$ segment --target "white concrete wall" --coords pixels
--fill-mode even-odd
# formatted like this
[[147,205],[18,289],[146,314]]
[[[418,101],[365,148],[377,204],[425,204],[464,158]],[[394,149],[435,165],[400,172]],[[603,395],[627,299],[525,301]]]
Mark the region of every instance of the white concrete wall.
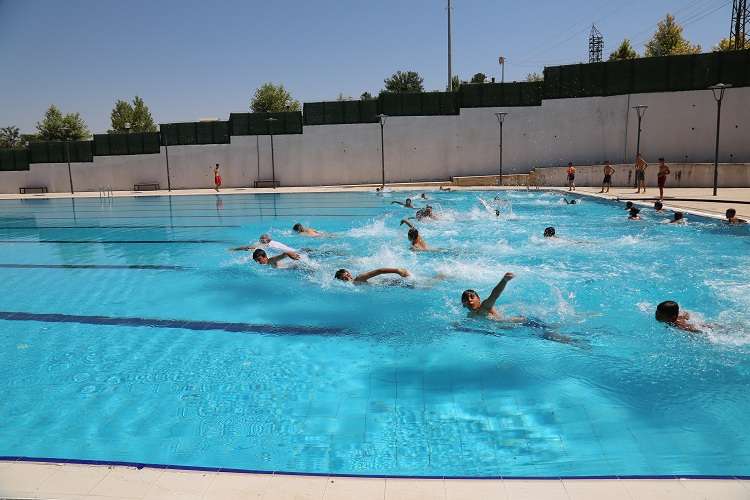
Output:
[[[452,176],[497,174],[499,161],[499,131],[494,112],[509,111],[504,128],[504,173],[528,172],[533,167],[563,165],[570,161],[579,164],[598,164],[608,159],[614,163],[628,163],[634,159],[638,124],[632,106],[642,104],[649,106],[644,120],[641,149],[649,163],[662,155],[671,163],[712,162],[714,151],[716,105],[711,92],[707,90],[585,98],[545,100],[541,106],[505,108],[464,108],[458,116],[388,117],[385,129],[385,166],[387,182],[446,180]],[[274,136],[276,177],[283,186],[367,183],[381,182],[380,128],[378,124],[340,125],[306,126],[302,135]],[[271,179],[270,137],[234,136],[228,145],[169,146],[170,175],[173,189],[213,187],[213,164],[220,163],[224,187],[252,186],[255,179]],[[116,190],[130,190],[135,183],[158,182],[164,189],[167,185],[164,147],[159,154],[130,156],[94,157],[94,163],[72,164],[74,189],[96,191],[101,186],[111,186]],[[720,156],[720,162],[750,162],[750,88],[728,89],[723,105]],[[46,185],[50,191],[69,191],[66,164],[32,165],[29,172],[0,172],[0,192],[17,193],[20,186]],[[704,174],[684,172],[697,183],[704,183]],[[741,175],[730,178],[746,179]]]

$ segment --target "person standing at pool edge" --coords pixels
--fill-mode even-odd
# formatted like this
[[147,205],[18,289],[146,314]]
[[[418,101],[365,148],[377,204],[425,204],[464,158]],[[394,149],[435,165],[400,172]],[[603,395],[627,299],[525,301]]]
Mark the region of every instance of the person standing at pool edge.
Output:
[[637,190],[636,194],[640,193],[642,188],[644,194],[646,192],[645,181],[645,171],[648,165],[645,161],[640,153],[638,153],[636,158],[635,167],[635,174],[636,186]]
[[[611,185],[611,177],[615,171],[615,169],[611,165],[609,160],[605,160],[605,165],[603,170],[604,176],[600,193],[608,193],[610,189]],[[606,185],[606,191],[604,190]]]
[[217,163],[214,168],[214,178],[215,190],[218,192],[222,182],[221,176],[219,172],[219,164]]
[[572,162],[568,162],[567,174],[567,178],[569,187],[569,191],[575,191],[575,176],[576,170]]
[[[667,175],[670,174],[670,170],[666,164],[664,158],[659,158],[659,168],[657,176],[658,186],[660,194],[659,196],[659,200],[663,200],[663,195],[665,184],[667,179]],[[645,186],[644,191],[645,193]]]

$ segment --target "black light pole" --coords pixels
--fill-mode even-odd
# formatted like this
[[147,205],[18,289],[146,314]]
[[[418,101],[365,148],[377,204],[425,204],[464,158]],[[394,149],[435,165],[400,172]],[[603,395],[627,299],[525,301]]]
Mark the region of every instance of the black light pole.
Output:
[[503,184],[503,127],[504,120],[508,113],[506,112],[498,112],[494,114],[498,120],[500,133],[499,150],[499,181],[498,183],[501,187]]
[[715,154],[714,168],[713,189],[713,196],[717,196],[718,178],[718,162],[719,148],[720,128],[721,106],[725,90],[732,86],[729,84],[718,83],[718,84],[709,87],[712,91],[717,104],[717,118],[716,131]]
[[266,119],[269,125],[269,131],[271,146],[272,171],[272,181],[273,189],[276,189],[275,172],[274,146],[273,137],[273,131],[272,127],[274,122],[278,119],[271,117]]
[[69,127],[66,126],[62,128],[62,131],[65,135],[65,142],[66,158],[69,175],[70,194],[74,194],[74,191],[72,179],[72,175],[70,161],[70,154],[69,150],[70,134],[71,131]]
[[[649,106],[643,105],[638,105],[631,108],[636,110],[638,119],[637,145],[636,148],[636,162],[640,152],[640,140],[642,129],[642,120],[648,107]],[[636,175],[635,177],[635,185],[634,187],[638,188],[638,180]]]
[[168,134],[166,133],[162,133],[162,136],[164,140],[165,150],[166,169],[167,175],[168,189],[171,193],[171,187],[170,170],[169,166],[168,147]]
[[384,189],[385,183],[385,179],[384,156],[384,127],[387,117],[388,116],[384,114],[378,115],[380,125],[381,133],[381,173],[382,177],[381,190]]

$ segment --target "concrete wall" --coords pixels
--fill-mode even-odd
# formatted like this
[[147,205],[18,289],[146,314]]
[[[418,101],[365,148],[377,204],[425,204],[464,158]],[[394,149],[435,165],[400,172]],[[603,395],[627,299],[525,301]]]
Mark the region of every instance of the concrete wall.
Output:
[[[499,131],[494,112],[509,111],[504,127],[504,173],[528,172],[533,167],[563,165],[570,161],[580,164],[598,164],[608,159],[615,163],[632,163],[636,148],[637,122],[632,106],[642,104],[649,106],[644,120],[641,149],[649,163],[663,155],[671,164],[713,161],[716,107],[711,91],[698,91],[625,95],[620,96],[546,100],[541,106],[508,108],[464,108],[458,116],[388,117],[385,128],[385,166],[387,182],[445,180],[453,176],[497,174],[499,161]],[[340,125],[306,126],[303,134],[274,136],[276,177],[283,186],[368,183],[381,182],[380,128],[378,124]],[[224,186],[229,187],[252,186],[255,179],[271,179],[271,150],[269,136],[234,136],[228,145],[169,146],[170,178],[174,189],[213,187],[212,165],[221,163]],[[101,186],[111,186],[116,190],[130,190],[135,183],[158,182],[163,189],[167,186],[165,147],[160,154],[129,156],[94,157],[94,163],[73,164],[71,169],[75,189],[95,191]],[[750,87],[727,90],[722,113],[720,161],[735,163],[750,161]],[[0,172],[0,192],[17,193],[20,186],[46,185],[50,191],[69,191],[66,164],[34,164],[28,172]],[[681,182],[710,185],[709,179],[697,168],[685,171]],[[723,176],[747,184],[746,176]]]
[[[671,173],[668,177],[666,186],[674,188],[681,187],[704,187],[713,185],[713,179],[714,165],[706,163],[699,164],[693,163],[667,163]],[[750,163],[743,164],[719,164],[718,171],[718,187],[733,187],[750,186]],[[601,186],[603,178],[603,166],[599,165],[589,166],[577,166],[575,182],[577,186]],[[547,167],[534,169],[543,185],[552,186],[567,186],[567,167]],[[612,186],[634,186],[634,169],[632,164],[618,164],[613,166],[615,173],[612,177]],[[646,171],[646,186],[652,188],[657,186],[658,161],[650,164]]]

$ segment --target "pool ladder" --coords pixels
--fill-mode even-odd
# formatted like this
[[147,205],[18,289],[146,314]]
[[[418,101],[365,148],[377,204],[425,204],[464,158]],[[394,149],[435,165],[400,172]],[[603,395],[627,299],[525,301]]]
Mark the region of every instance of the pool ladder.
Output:
[[104,186],[99,188],[99,197],[102,198],[106,198],[113,197],[113,191],[111,186]]

